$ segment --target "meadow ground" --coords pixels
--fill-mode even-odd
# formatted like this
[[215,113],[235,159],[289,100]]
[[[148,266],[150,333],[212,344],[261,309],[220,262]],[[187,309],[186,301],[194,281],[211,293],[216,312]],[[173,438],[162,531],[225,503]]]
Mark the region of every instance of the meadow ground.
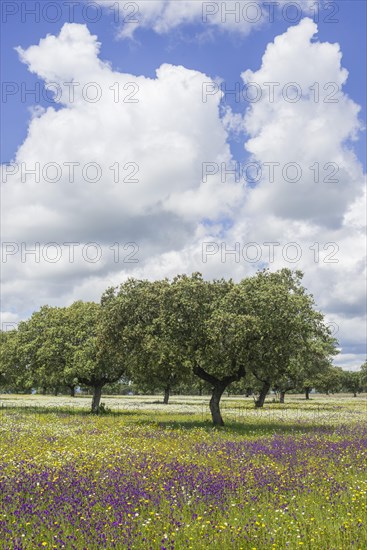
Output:
[[104,397],[103,401],[114,413],[100,416],[89,415],[90,398],[80,398],[1,395],[0,403],[0,548],[12,550],[43,548],[90,549],[112,548],[123,549],[253,549],[365,550],[367,546],[366,512],[367,508],[367,396],[313,396],[309,402],[301,396],[289,396],[285,405],[268,402],[263,410],[255,410],[251,398],[223,398],[224,428],[212,429],[207,408],[208,397],[174,396],[169,405],[157,404],[158,397]]

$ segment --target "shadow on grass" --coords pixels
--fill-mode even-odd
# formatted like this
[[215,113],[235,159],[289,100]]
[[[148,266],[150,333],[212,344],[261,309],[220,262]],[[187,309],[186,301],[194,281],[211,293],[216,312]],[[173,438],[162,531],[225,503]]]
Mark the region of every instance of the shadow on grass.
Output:
[[65,406],[61,407],[52,406],[52,405],[46,407],[33,405],[26,406],[12,405],[7,405],[4,407],[0,407],[0,419],[2,414],[6,414],[7,412],[34,415],[52,415],[67,416],[100,417],[114,417],[137,416],[139,412],[132,410],[113,410],[97,414],[92,413],[89,408],[85,408],[69,407]]
[[216,431],[230,434],[232,433],[247,436],[253,436],[257,434],[262,435],[269,435],[279,433],[287,433],[291,434],[298,433],[310,433],[315,431],[315,429],[324,431],[327,433],[334,431],[335,426],[329,424],[317,423],[310,424],[274,422],[260,423],[250,423],[227,421],[224,426],[214,426],[210,420],[192,420],[158,419],[154,420],[146,419],[137,420],[137,424],[142,425],[156,427],[169,430],[180,430],[184,429],[189,431],[195,429],[202,429],[207,432],[211,432]]
[[207,432],[217,432],[247,436],[282,434],[309,433],[315,431],[329,433],[335,431],[335,424],[330,423],[331,417],[315,417],[307,422],[300,420],[290,419],[282,420],[270,418],[265,415],[259,417],[258,422],[253,418],[244,417],[243,421],[231,420],[226,417],[224,412],[225,426],[214,426],[209,417],[193,412],[177,413],[166,411],[115,409],[96,415],[91,413],[89,409],[70,406],[57,407],[51,405],[46,407],[38,405],[21,406],[17,405],[0,406],[0,419],[3,414],[39,416],[55,415],[61,417],[94,417],[114,419],[127,419],[136,425],[169,430],[189,430],[201,429]]

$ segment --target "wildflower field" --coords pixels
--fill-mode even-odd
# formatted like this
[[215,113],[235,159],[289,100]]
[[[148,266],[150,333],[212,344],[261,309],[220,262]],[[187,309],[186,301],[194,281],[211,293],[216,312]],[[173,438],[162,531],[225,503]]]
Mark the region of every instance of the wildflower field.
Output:
[[113,548],[124,549],[276,549],[365,550],[367,546],[366,514],[367,504],[367,454],[366,397],[315,397],[309,401],[292,396],[285,405],[268,403],[262,411],[254,410],[251,398],[224,399],[225,428],[213,429],[203,408],[204,398],[175,397],[167,407],[156,403],[157,398],[113,398],[104,400],[114,413],[93,417],[83,407],[84,399],[57,398],[33,396],[0,396],[0,547],[8,550],[46,548],[89,549]]

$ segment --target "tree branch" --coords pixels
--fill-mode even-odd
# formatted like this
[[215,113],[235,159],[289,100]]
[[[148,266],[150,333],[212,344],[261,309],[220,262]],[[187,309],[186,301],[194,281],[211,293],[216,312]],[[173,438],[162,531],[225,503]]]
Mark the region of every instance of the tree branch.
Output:
[[[236,374],[230,375],[225,377],[221,379],[210,374],[206,372],[203,368],[196,364],[192,369],[194,374],[213,385],[213,386],[222,385],[226,387],[231,383],[240,380],[245,374],[245,369],[243,365],[240,365]],[[235,367],[237,362],[233,358],[232,362],[232,366]]]
[[220,381],[217,377],[213,376],[206,372],[203,368],[196,364],[195,364],[192,369],[194,374],[198,376],[200,378],[208,382],[213,385],[217,385]]

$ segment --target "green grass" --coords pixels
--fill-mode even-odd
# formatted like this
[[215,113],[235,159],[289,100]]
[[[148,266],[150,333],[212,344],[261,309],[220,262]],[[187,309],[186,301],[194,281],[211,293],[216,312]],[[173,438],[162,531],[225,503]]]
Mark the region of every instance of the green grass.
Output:
[[101,548],[136,549],[255,549],[363,550],[367,547],[366,512],[367,482],[367,459],[366,398],[313,396],[312,402],[291,395],[285,405],[268,402],[262,411],[255,410],[250,399],[224,398],[223,414],[227,425],[213,429],[207,407],[208,398],[174,397],[168,406],[156,404],[157,397],[102,398],[113,414],[93,416],[88,413],[89,400],[79,399],[70,407],[70,398],[42,396],[0,396],[0,529],[3,534],[0,547],[6,549],[63,548],[80,550]]

